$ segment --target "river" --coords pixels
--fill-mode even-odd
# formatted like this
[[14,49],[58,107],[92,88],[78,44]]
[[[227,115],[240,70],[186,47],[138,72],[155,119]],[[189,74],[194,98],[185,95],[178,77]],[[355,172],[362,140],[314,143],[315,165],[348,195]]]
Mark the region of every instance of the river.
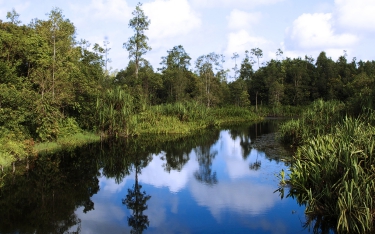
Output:
[[304,206],[300,206],[293,198],[282,198],[277,190],[279,186],[279,174],[281,170],[288,171],[288,162],[291,152],[275,142],[276,120],[250,125],[240,125],[217,129],[208,130],[190,137],[168,136],[151,136],[129,139],[111,140],[61,152],[52,155],[42,154],[34,161],[30,163],[30,170],[19,175],[8,176],[3,187],[0,191],[0,233],[198,233],[310,233],[303,226],[305,221]]

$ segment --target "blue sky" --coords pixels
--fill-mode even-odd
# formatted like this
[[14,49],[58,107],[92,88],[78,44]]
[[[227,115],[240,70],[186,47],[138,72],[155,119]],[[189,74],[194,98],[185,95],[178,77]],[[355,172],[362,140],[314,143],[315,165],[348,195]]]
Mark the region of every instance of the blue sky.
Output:
[[[191,68],[194,68],[194,62],[199,56],[213,52],[224,54],[226,58],[225,68],[231,68],[235,65],[231,58],[236,51],[241,57],[237,62],[243,59],[245,50],[250,50],[257,47],[262,49],[264,55],[260,62],[264,62],[276,57],[276,49],[281,48],[284,52],[284,57],[303,57],[307,55],[316,58],[321,51],[326,51],[328,56],[335,60],[346,51],[349,61],[354,57],[364,60],[375,60],[374,44],[372,39],[375,35],[375,1],[371,0],[259,0],[142,0],[144,12],[151,20],[150,28],[147,33],[152,50],[144,56],[153,65],[154,69],[158,68],[161,60],[173,46],[182,45],[191,57]],[[14,8],[20,15],[20,20],[27,25],[33,18],[46,19],[46,13],[50,12],[53,7],[58,7],[62,9],[65,16],[73,22],[77,29],[77,39],[85,39],[92,43],[103,44],[104,38],[108,37],[110,50],[109,55],[112,61],[109,65],[113,70],[125,68],[129,61],[127,51],[121,47],[133,33],[127,24],[138,0],[26,0],[0,0],[0,19],[6,20],[6,13]]]

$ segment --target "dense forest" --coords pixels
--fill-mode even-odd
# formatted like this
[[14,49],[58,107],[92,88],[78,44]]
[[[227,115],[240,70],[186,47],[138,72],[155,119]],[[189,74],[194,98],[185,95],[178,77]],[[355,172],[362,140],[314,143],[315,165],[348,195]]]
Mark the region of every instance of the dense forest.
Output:
[[[239,55],[235,52],[232,58],[236,62],[233,71],[224,68],[225,57],[221,54],[213,53],[203,55],[192,61],[182,45],[173,45],[161,59],[160,68],[154,69],[144,57],[151,48],[147,44],[148,39],[145,32],[151,22],[144,13],[139,2],[133,13],[133,18],[129,22],[129,29],[135,32],[124,44],[124,48],[129,52],[130,61],[127,67],[116,73],[108,73],[107,66],[108,45],[91,44],[85,40],[76,38],[76,29],[72,21],[65,18],[61,9],[57,8],[51,10],[46,19],[35,19],[26,25],[19,22],[19,14],[14,10],[8,13],[6,22],[0,21],[0,161],[0,165],[7,165],[10,161],[31,155],[34,142],[52,141],[84,130],[112,135],[134,135],[147,131],[156,133],[176,122],[177,126],[182,122],[188,131],[198,123],[198,128],[217,124],[218,116],[232,115],[233,118],[251,115],[253,119],[262,114],[258,109],[264,107],[276,109],[288,106],[305,106],[317,99],[342,101],[348,104],[353,112],[359,112],[363,106],[369,107],[373,106],[374,94],[375,61],[347,60],[346,52],[335,62],[323,52],[315,59],[311,57],[299,58],[284,58],[280,49],[276,52],[277,58],[260,64],[259,60],[264,54],[260,48],[249,48],[242,61],[237,61]],[[165,132],[181,132],[173,129]]]

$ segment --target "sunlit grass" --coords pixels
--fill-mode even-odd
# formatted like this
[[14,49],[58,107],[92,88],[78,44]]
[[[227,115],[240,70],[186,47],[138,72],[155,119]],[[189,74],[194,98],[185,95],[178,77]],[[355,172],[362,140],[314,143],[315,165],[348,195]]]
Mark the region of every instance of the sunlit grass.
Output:
[[57,151],[65,147],[74,147],[83,145],[88,143],[95,142],[100,140],[100,136],[96,134],[88,132],[85,132],[81,133],[77,133],[73,135],[65,137],[60,138],[55,142],[44,142],[35,144],[34,149],[37,153],[46,152],[52,152]]

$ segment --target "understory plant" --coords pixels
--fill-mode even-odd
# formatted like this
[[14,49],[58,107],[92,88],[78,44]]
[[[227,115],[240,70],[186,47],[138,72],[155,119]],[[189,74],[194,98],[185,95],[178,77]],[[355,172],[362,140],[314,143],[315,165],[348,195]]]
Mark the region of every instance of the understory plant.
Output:
[[[346,117],[339,123],[333,125],[331,132],[310,137],[304,140],[304,144],[298,148],[294,161],[290,169],[289,182],[291,186],[290,195],[297,198],[300,203],[306,204],[306,213],[308,217],[320,217],[327,220],[334,220],[334,225],[338,233],[370,233],[374,231],[375,185],[375,127],[369,124],[369,119],[365,115],[357,118]],[[321,223],[315,220],[316,224],[321,225]]]
[[280,140],[285,143],[295,146],[301,145],[312,137],[319,135],[330,133],[333,129],[336,123],[340,122],[342,120],[345,113],[345,105],[338,101],[324,101],[320,99],[320,100],[315,101],[302,113],[298,119],[294,119],[287,122],[281,125],[279,130]]

